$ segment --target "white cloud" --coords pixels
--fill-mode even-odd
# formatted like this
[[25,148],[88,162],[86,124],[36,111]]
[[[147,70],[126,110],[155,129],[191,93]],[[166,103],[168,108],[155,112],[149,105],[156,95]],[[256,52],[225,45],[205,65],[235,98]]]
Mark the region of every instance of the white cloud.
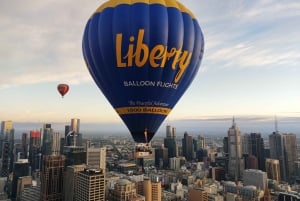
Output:
[[[43,82],[50,82],[68,79],[78,83],[90,80],[82,58],[81,43],[84,26],[88,18],[97,7],[104,1],[96,2],[83,2],[79,4],[69,0],[57,1],[38,1],[28,0],[22,4],[15,0],[5,0],[1,2],[0,15],[0,66],[1,70],[0,79],[0,86],[5,87],[20,84]],[[277,66],[299,66],[300,61],[299,57],[300,53],[300,29],[297,25],[300,19],[300,3],[293,1],[280,2],[275,0],[268,0],[262,1],[258,0],[250,1],[231,0],[222,2],[215,0],[198,3],[187,0],[181,1],[195,13],[204,32],[205,42],[204,66],[202,66],[200,72],[204,72],[209,69],[256,68],[269,68]]]

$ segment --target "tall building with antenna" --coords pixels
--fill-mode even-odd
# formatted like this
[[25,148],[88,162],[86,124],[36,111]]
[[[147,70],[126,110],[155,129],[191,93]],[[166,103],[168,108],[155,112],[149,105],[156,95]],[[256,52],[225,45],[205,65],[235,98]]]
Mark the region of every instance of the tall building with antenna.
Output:
[[244,169],[244,160],[242,157],[242,150],[241,133],[240,129],[239,129],[236,124],[235,119],[233,116],[232,122],[232,126],[229,128],[228,133],[228,143],[229,159],[228,170],[229,176],[237,181],[241,178],[242,178]]
[[295,171],[295,167],[294,162],[297,161],[297,146],[296,135],[294,134],[283,134],[279,132],[278,127],[277,117],[275,117],[275,130],[270,136],[269,134],[270,154],[270,158],[279,160],[280,167],[280,171],[281,179],[284,181],[289,181],[289,180],[294,173]]

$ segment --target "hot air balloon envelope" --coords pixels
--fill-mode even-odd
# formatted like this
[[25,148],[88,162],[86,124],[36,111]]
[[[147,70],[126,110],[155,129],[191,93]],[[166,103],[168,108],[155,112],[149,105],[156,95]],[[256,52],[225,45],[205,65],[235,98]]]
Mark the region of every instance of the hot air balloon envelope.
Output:
[[87,22],[83,38],[83,54],[88,70],[96,83],[130,131],[135,141],[141,143],[149,143],[163,121],[189,86],[197,73],[202,59],[204,46],[203,34],[199,25],[193,14],[182,4],[174,0],[137,0],[133,1],[125,0],[110,0],[100,6]]
[[58,92],[60,93],[63,98],[64,96],[69,90],[69,85],[65,84],[59,84],[57,87]]

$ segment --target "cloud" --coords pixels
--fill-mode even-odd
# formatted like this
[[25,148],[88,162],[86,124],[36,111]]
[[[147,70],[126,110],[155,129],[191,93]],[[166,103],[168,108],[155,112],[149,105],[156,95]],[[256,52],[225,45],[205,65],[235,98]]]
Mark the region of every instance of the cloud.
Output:
[[0,64],[1,68],[0,81],[0,88],[5,88],[18,85],[39,83],[46,82],[56,82],[68,80],[71,83],[78,83],[92,81],[85,66],[82,55],[81,45],[83,30],[86,22],[96,5],[91,5],[79,6],[71,1],[61,1],[57,2],[49,1],[37,2],[28,0],[25,5],[15,1],[5,1],[1,3],[0,14],[0,26],[1,30],[0,37]]
[[[25,4],[21,4],[16,0],[1,2],[0,15],[0,64],[1,68],[0,81],[0,88],[18,85],[66,80],[77,83],[92,81],[85,67],[81,50],[82,35],[85,24],[88,18],[103,1],[97,2],[85,2],[80,5],[69,0],[61,1],[43,1],[39,2],[28,0]],[[300,16],[300,3],[293,1],[282,2],[274,0],[261,1],[257,0],[247,1],[233,0],[229,2],[222,2],[215,0],[198,3],[186,0],[182,2],[195,13],[203,30],[205,38],[205,52],[202,66],[199,72],[203,73],[209,70],[224,70],[256,68],[260,69],[298,67],[300,63],[300,46],[300,31],[298,24]]]
[[[240,1],[235,4],[226,2],[218,4],[212,3],[217,8],[210,8],[210,13],[201,14],[199,21],[204,18],[202,24],[202,28],[204,32],[205,40],[205,50],[204,59],[206,64],[205,68],[214,69],[236,69],[255,68],[260,69],[279,68],[296,68],[300,63],[300,47],[296,44],[300,44],[300,30],[297,25],[300,17],[299,11],[300,7],[300,3],[296,3],[293,1],[281,2],[271,1]],[[201,6],[199,12],[210,6],[205,5],[203,9]],[[203,4],[209,4],[212,2],[207,2]],[[207,19],[205,15],[208,15]]]

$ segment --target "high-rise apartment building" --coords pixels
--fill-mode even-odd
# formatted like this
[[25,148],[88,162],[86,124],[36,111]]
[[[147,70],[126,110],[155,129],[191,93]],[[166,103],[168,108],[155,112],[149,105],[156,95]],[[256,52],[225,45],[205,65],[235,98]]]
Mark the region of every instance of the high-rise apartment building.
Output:
[[40,131],[30,131],[29,148],[29,160],[32,172],[36,171],[41,169],[41,135]]
[[12,200],[16,200],[18,194],[20,194],[20,192],[17,192],[18,183],[18,179],[24,176],[29,176],[29,164],[28,159],[21,159],[14,163],[13,176],[11,192],[11,196]]
[[266,161],[266,170],[268,178],[274,180],[278,182],[276,183],[280,183],[281,182],[280,169],[280,163],[278,159],[271,159],[267,158]]
[[200,135],[197,137],[198,138],[193,140],[194,146],[194,150],[196,153],[199,149],[200,150],[206,149],[206,146],[205,137]]
[[169,158],[169,165],[170,169],[175,170],[179,170],[181,166],[180,162],[181,164],[181,158],[177,157],[172,157],[174,158]]
[[10,133],[11,131],[12,129],[13,131],[13,122],[10,120],[6,121],[2,121],[1,124],[1,135],[5,135]]
[[57,132],[53,132],[51,138],[52,143],[51,144],[51,155],[60,155],[60,134]]
[[40,186],[39,186],[35,184],[34,186],[25,186],[21,193],[21,197],[20,201],[41,201],[40,196],[41,198],[41,191]]
[[87,165],[81,164],[83,165],[77,165],[67,166],[66,169],[64,177],[64,201],[72,201],[76,200],[77,179],[79,172],[81,172],[85,170],[86,166]]
[[52,135],[54,131],[53,130],[51,127],[51,124],[44,124],[42,130],[41,128],[42,142],[42,155],[51,155],[52,153]]
[[151,189],[152,197],[152,201],[161,201],[162,199],[162,186],[160,181],[157,180],[153,181],[152,179],[151,184]]
[[175,138],[176,137],[175,132],[176,129],[170,125],[167,125],[166,128],[166,137],[169,138]]
[[185,160],[189,161],[193,160],[194,156],[194,147],[192,135],[191,137],[186,131],[184,134],[184,138],[182,140],[182,150],[183,156],[187,159]]
[[161,201],[162,199],[161,190],[162,192],[161,182],[157,179],[159,178],[153,179],[151,179],[145,178],[143,182],[143,194],[141,195],[145,196],[145,201]]
[[233,117],[232,126],[229,128],[228,133],[228,143],[229,159],[228,170],[229,176],[237,181],[238,180],[241,178],[242,178],[242,174],[244,170],[244,160],[242,157],[242,150],[241,133],[240,129],[236,126],[235,120]]
[[[247,156],[250,156],[246,159],[248,160],[252,160],[254,163],[253,158],[254,160],[253,156],[256,158],[257,162],[257,167],[255,167],[255,169],[265,170],[265,156],[264,143],[263,138],[262,138],[260,133],[252,133],[250,134],[246,134],[242,135],[242,153]],[[249,165],[251,166],[252,165],[246,162],[246,168],[249,169],[254,169],[254,167],[255,166],[249,167]]]
[[102,170],[90,169],[86,169],[78,173],[77,177],[76,186],[75,201],[105,201],[105,175],[103,171]]
[[72,118],[71,121],[71,125],[66,125],[65,128],[65,146],[82,146],[82,134],[80,132],[80,119],[74,118]]
[[[23,192],[25,187],[31,187],[32,185],[32,176],[21,176],[23,177],[19,177],[17,181],[17,186],[16,190],[17,194],[16,195],[16,199],[17,201],[21,201],[21,197],[22,193]],[[29,199],[28,201],[30,201]]]
[[168,160],[169,160],[168,157],[168,149],[164,147],[157,147],[159,148],[155,148],[155,166],[158,168],[167,168],[169,163]]
[[60,155],[60,134],[57,132],[53,132],[55,131],[51,128],[51,124],[44,124],[44,126],[42,130],[42,137],[43,135],[42,142],[43,140],[42,149],[42,155]]
[[23,152],[22,156],[23,154],[22,158],[24,159],[27,159],[28,157],[28,145],[27,138],[28,140],[27,133],[23,133],[22,136],[22,154]]
[[270,155],[270,158],[273,159],[277,159],[279,160],[280,170],[280,178],[285,181],[286,181],[286,168],[284,165],[284,154],[283,139],[282,135],[277,131],[275,132],[274,132],[270,135],[269,136]]
[[288,181],[295,173],[295,160],[296,162],[298,158],[297,151],[297,144],[296,135],[294,134],[283,134],[284,153],[285,162],[286,170],[286,174]]
[[88,148],[87,146],[86,157],[86,163],[88,168],[95,169],[101,169],[105,174],[106,170],[106,147],[98,148]]
[[281,179],[284,181],[288,181],[293,174],[294,174],[295,170],[294,162],[297,160],[297,148],[296,135],[294,134],[281,134],[277,131],[278,132],[273,132],[273,134],[269,135],[270,153],[272,159],[278,159],[280,164],[280,171]]
[[43,158],[42,168],[41,175],[41,201],[62,201],[64,200],[63,187],[63,181],[65,162],[65,156],[61,155],[57,156],[53,155],[44,155]]

